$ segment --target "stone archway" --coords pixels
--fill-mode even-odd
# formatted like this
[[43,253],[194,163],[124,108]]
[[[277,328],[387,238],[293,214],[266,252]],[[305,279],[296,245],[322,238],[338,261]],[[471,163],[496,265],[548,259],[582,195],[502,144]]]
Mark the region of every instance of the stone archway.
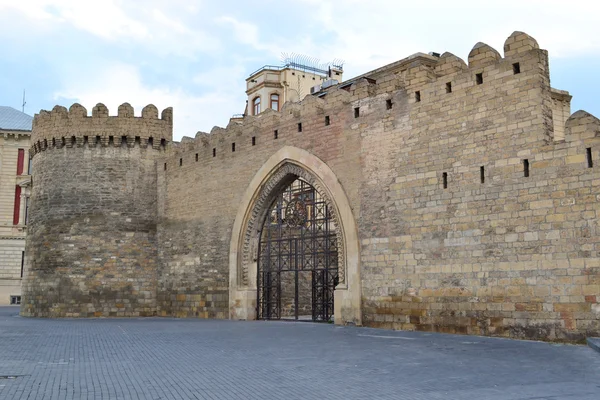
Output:
[[234,223],[230,245],[229,269],[230,277],[229,292],[230,302],[230,319],[256,320],[256,306],[257,294],[256,281],[258,240],[268,207],[279,191],[297,177],[307,180],[331,205],[339,244],[339,282],[334,293],[334,312],[336,324],[361,324],[361,301],[359,262],[359,246],[356,226],[350,205],[342,186],[333,172],[322,160],[302,149],[286,146],[273,155],[261,168],[253,178],[243,197]]

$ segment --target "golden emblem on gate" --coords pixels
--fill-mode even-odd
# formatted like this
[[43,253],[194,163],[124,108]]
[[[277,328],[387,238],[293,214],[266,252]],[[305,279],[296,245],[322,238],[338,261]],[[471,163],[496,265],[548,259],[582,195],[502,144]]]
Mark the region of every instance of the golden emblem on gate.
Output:
[[289,202],[286,207],[285,212],[285,223],[290,227],[302,227],[306,223],[308,215],[306,204],[302,200],[298,199],[294,199]]

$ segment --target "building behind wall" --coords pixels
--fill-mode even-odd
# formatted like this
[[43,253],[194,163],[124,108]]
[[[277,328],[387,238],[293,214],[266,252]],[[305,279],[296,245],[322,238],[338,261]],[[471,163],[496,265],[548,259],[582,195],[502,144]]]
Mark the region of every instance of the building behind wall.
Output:
[[[270,108],[173,144],[171,109],[164,110],[160,118],[154,105],[145,107],[137,118],[127,103],[112,117],[101,103],[89,114],[80,104],[41,112],[34,118],[31,149],[34,180],[21,315],[63,317],[162,315],[182,317],[256,319],[258,295],[275,280],[259,279],[261,233],[274,198],[295,179],[302,179],[325,200],[331,225],[337,263],[333,306],[335,322],[385,328],[569,341],[600,335],[600,285],[599,170],[600,120],[582,110],[571,114],[569,93],[551,88],[548,55],[530,35],[515,31],[504,43],[503,54],[483,43],[474,44],[466,62],[449,52],[438,55],[416,54],[337,85],[318,89],[298,102],[287,101],[278,112]],[[296,247],[275,248],[275,263],[304,258]]]
[[0,106],[0,305],[15,304],[20,304],[21,296],[21,282],[23,275],[25,242],[29,192],[31,179],[29,173],[29,152],[32,122],[33,118],[11,107]]
[[289,61],[282,66],[265,65],[251,74],[246,80],[247,108],[245,115],[257,115],[268,109],[279,111],[285,102],[299,102],[305,97],[319,91],[323,87],[328,87],[342,82],[343,70],[342,65],[328,65],[327,69],[319,68]]

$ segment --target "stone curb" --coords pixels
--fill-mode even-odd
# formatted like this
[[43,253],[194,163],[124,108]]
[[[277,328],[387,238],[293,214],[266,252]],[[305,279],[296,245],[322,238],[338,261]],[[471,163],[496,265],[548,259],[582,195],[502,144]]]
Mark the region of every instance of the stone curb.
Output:
[[589,347],[598,352],[600,352],[600,338],[587,338],[587,343]]

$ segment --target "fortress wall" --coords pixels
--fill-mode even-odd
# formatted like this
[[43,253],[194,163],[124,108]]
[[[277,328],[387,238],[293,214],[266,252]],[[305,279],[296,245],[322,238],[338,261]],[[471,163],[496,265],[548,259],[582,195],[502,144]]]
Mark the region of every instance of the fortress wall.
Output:
[[436,60],[417,59],[404,70],[360,78],[351,85],[331,88],[323,98],[308,96],[300,103],[286,103],[280,113],[269,110],[257,116],[171,144],[171,109],[164,110],[160,120],[154,106],[145,107],[142,118],[135,118],[129,105],[120,106],[119,117],[110,117],[100,104],[88,118],[76,105],[68,112],[60,107],[36,117],[32,139],[34,178],[27,255],[23,315],[159,315],[185,317],[226,318],[230,315],[229,282],[230,243],[234,221],[249,183],[268,159],[285,145],[305,150],[322,160],[333,170],[348,198],[358,226],[363,324],[376,327],[575,341],[600,334],[600,273],[598,228],[600,120],[580,110],[568,118],[570,95],[550,88],[547,55],[530,36],[517,31],[506,40],[503,55],[486,44],[476,43],[466,62],[448,52]]
[[[309,96],[300,104],[287,103],[279,113],[269,110],[256,117],[246,117],[243,125],[232,124],[226,129],[214,128],[210,135],[199,133],[195,139],[185,138],[173,151],[172,155],[158,165],[160,218],[158,238],[160,258],[158,306],[160,315],[191,316],[229,318],[229,250],[233,224],[243,195],[257,171],[275,152],[285,146],[293,146],[307,150],[327,163],[337,174],[357,212],[359,208],[358,192],[361,180],[360,135],[346,135],[348,125],[355,122],[349,104],[350,94],[345,91],[335,91],[322,100]],[[325,126],[325,115],[330,115],[331,126]],[[298,132],[298,123],[302,123],[302,132]],[[212,156],[212,149],[216,148],[216,157]],[[278,130],[277,139],[274,138],[274,130]],[[231,146],[234,141],[236,146],[234,153]],[[255,136],[255,146],[251,145]]]
[[[156,313],[156,281],[157,259],[156,226],[157,215],[155,159],[162,151],[151,147],[147,142],[148,137],[171,139],[171,119],[158,120],[157,114],[134,119],[133,113],[112,117],[96,115],[96,111],[104,106],[97,106],[91,118],[79,104],[69,110],[57,107],[50,113],[42,113],[35,116],[32,137],[32,170],[33,180],[26,251],[25,280],[23,286],[22,315],[50,317],[131,316],[150,316]],[[127,104],[120,108],[127,110]]]
[[[565,126],[553,120],[559,92],[563,111],[568,104],[568,94],[550,89],[547,54],[531,37],[516,31],[505,43],[504,55],[479,42],[469,56],[469,64],[446,52],[433,67],[418,62],[396,75],[379,76],[376,82],[363,78],[346,90],[336,88],[323,99],[308,97],[303,104],[287,104],[281,113],[268,112],[256,118],[247,116],[242,126],[234,125],[182,141],[159,169],[160,254],[159,303],[163,315],[227,317],[228,250],[232,224],[242,194],[259,167],[284,144],[299,147],[317,155],[333,169],[351,200],[361,239],[362,310],[364,324],[377,327],[563,340],[576,340],[599,332],[597,297],[600,293],[596,234],[598,172],[586,166],[586,147],[592,147],[592,157],[597,157],[596,119],[584,113],[575,113]],[[329,115],[333,125],[324,127],[323,116]],[[529,177],[524,177],[525,159],[529,162]],[[296,132],[299,121],[303,122],[303,133]],[[443,188],[443,172],[447,174],[447,188]],[[272,139],[276,128],[280,138]],[[257,146],[250,146],[253,135]]]
[[[407,72],[408,114],[397,120],[387,120],[382,112],[373,115],[363,136],[364,181],[361,190],[360,236],[362,241],[363,323],[376,327],[559,340],[580,340],[586,335],[597,336],[600,331],[598,298],[600,294],[599,245],[597,230],[599,173],[597,168],[586,168],[586,147],[591,147],[593,157],[598,157],[599,140],[594,132],[595,120],[585,113],[573,115],[565,130],[567,143],[555,137],[546,53],[527,35],[516,33],[507,40],[504,59],[498,59],[495,51],[487,51],[488,61],[466,64],[450,54],[444,54],[431,72],[419,66]],[[524,176],[524,159],[529,160],[529,177]],[[520,74],[514,74],[513,64],[519,62]],[[447,173],[447,189],[443,188],[443,173]],[[420,91],[421,101],[415,102],[415,91]],[[483,83],[477,84],[478,73],[483,73]],[[452,86],[452,93],[445,92],[448,81]],[[481,166],[486,180],[481,183]]]

